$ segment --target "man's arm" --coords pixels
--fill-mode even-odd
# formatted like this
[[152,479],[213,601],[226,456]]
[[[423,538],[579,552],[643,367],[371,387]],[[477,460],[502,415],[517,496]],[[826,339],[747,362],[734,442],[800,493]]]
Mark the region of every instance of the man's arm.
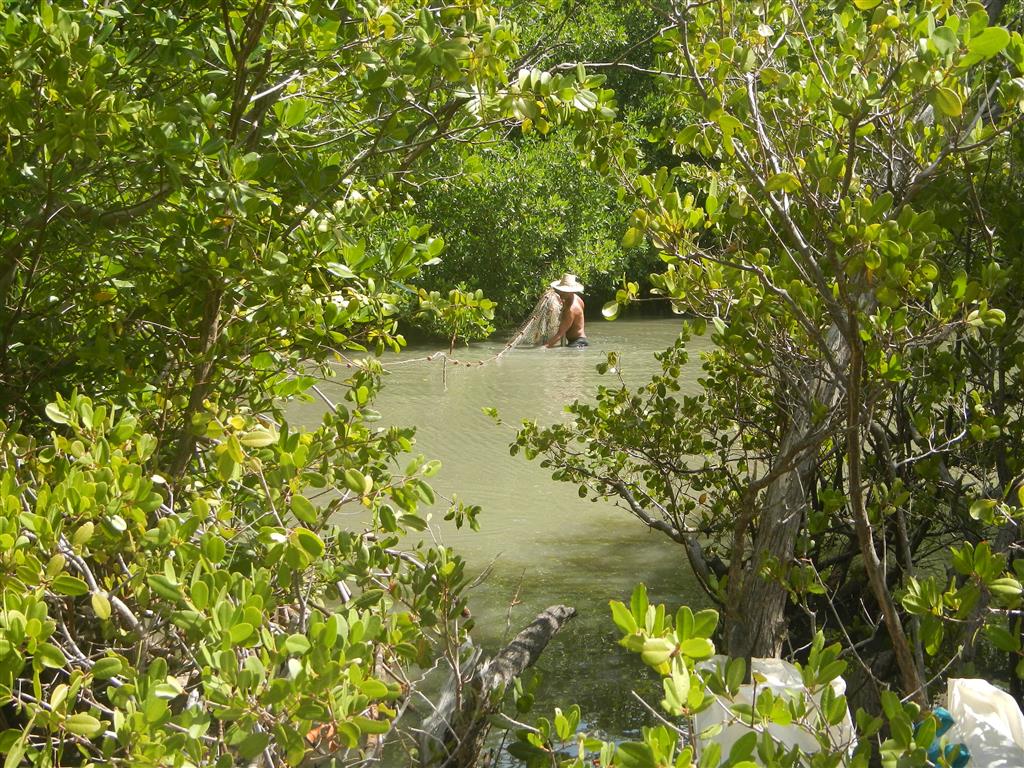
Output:
[[552,348],[558,345],[572,324],[573,316],[571,310],[567,310],[562,313],[560,324],[557,332],[545,345],[546,348]]

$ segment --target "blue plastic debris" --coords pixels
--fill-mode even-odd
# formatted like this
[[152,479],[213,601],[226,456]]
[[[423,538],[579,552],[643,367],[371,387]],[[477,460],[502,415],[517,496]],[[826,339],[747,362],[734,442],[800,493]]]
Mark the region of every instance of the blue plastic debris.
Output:
[[[943,757],[946,764],[952,768],[966,768],[970,761],[970,751],[963,743],[945,744],[943,737],[948,730],[954,725],[954,719],[949,711],[942,707],[936,707],[931,714],[938,720],[935,737],[928,749],[927,755],[930,765],[939,766],[940,753]],[[921,722],[915,726],[915,733],[920,728]]]

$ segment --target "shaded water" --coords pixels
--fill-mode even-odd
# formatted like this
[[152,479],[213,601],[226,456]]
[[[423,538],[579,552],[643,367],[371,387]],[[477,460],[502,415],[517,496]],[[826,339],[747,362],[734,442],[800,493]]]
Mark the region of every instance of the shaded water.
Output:
[[[469,597],[476,624],[474,638],[490,652],[498,648],[543,609],[559,602],[577,607],[578,615],[549,646],[539,665],[544,676],[534,713],[550,716],[553,707],[581,704],[585,726],[614,738],[633,735],[650,719],[629,690],[647,691],[655,705],[659,698],[639,659],[616,646],[617,633],[608,608],[609,599],[627,600],[636,582],[647,583],[652,601],[666,602],[671,610],[683,603],[702,608],[705,600],[690,572],[681,548],[658,533],[648,531],[619,507],[579,498],[576,486],[553,481],[540,464],[509,455],[508,445],[521,418],[535,418],[545,425],[564,418],[564,405],[576,398],[591,399],[598,383],[615,384],[614,377],[598,375],[594,368],[611,350],[620,352],[622,376],[631,387],[644,383],[659,366],[652,354],[673,344],[680,327],[678,319],[594,322],[588,327],[589,349],[518,350],[480,367],[449,366],[443,378],[441,362],[405,362],[436,350],[412,348],[386,364],[391,373],[376,405],[389,423],[417,425],[417,452],[442,461],[442,471],[431,480],[440,500],[430,528],[435,538],[462,553],[475,574],[494,561],[491,574]],[[478,533],[442,522],[446,498],[454,493],[465,502],[483,506]],[[708,343],[698,337],[690,342],[691,357],[683,393],[695,391],[700,352]],[[486,360],[501,350],[501,343],[489,342],[455,351],[460,360]],[[291,416],[312,425],[318,422],[323,408],[313,402]],[[506,426],[498,426],[481,411],[485,407],[497,407]]]

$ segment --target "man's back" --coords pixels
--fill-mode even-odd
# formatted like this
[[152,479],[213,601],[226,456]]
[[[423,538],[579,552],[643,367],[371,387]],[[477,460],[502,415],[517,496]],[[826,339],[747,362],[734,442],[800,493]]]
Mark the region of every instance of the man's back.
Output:
[[585,330],[584,311],[585,305],[581,297],[577,294],[572,294],[572,300],[563,308],[563,316],[567,315],[571,319],[565,334],[566,340],[570,343],[582,337],[585,337]]

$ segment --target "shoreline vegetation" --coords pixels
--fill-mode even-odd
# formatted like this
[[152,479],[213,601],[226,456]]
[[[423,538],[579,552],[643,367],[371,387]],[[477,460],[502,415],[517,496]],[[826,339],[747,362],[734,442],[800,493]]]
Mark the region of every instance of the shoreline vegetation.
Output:
[[[372,765],[387,745],[426,765],[482,764],[486,730],[504,734],[505,755],[533,766],[950,766],[962,759],[937,710],[944,678],[990,675],[1024,700],[1024,433],[1024,117],[1024,45],[1021,0],[766,0],[759,3],[326,1],[232,0],[167,4],[15,0],[0,7],[0,179],[0,748],[5,768],[74,764],[119,766]],[[425,527],[440,463],[415,451],[415,425],[380,427],[381,355],[403,348],[405,315],[457,343],[521,319],[545,283],[565,272],[581,276],[605,319],[655,297],[688,319],[647,384],[625,386],[613,353],[597,365],[606,382],[553,425],[524,420],[510,450],[673,544],[714,608],[651,604],[643,586],[609,608],[622,645],[661,682],[663,696],[644,702],[651,723],[633,741],[600,740],[578,726],[587,720],[573,703],[538,713],[518,662],[486,683],[461,675],[474,651],[466,562],[443,544],[409,544]],[[462,726],[440,724],[428,746],[409,723],[413,708],[442,709],[422,692],[418,669],[452,669],[456,702],[484,694]],[[765,689],[744,704],[757,658],[798,662],[804,694]],[[692,726],[717,701],[748,731],[728,746]],[[689,335],[710,333],[695,395],[679,393]],[[288,402],[318,396],[329,406],[318,426],[289,424]],[[456,502],[444,514],[457,526],[475,527],[486,510]],[[772,727],[795,725],[817,746],[789,750]],[[548,638],[572,610],[562,605],[533,628]],[[366,528],[345,531],[330,522],[342,510],[362,513]],[[857,745],[834,738],[849,707]],[[341,373],[342,394],[332,401],[317,384]],[[842,676],[858,681],[846,695],[834,687]]]

